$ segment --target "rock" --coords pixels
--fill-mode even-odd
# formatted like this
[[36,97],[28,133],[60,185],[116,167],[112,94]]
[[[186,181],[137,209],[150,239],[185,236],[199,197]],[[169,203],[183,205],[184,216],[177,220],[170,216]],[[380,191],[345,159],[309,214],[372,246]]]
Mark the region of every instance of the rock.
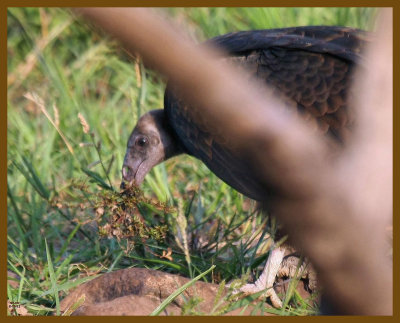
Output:
[[[190,281],[190,279],[176,275],[148,269],[140,268],[129,268],[105,274],[79,286],[61,301],[61,310],[63,313],[68,312],[72,315],[149,315],[158,305],[178,288],[186,283]],[[187,300],[193,297],[199,297],[203,300],[196,307],[197,311],[205,314],[209,314],[214,306],[214,302],[219,286],[214,284],[197,281],[195,284],[188,288],[171,303],[164,311],[161,315],[181,315],[183,307]],[[241,314],[242,308],[240,308],[228,313],[227,315],[248,315],[253,311],[253,306],[248,306],[245,311]]]

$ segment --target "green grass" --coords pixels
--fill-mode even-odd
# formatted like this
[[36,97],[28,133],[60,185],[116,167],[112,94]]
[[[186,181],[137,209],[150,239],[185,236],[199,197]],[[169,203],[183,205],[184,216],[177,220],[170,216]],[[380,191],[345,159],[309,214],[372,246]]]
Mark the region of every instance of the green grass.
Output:
[[[156,167],[146,178],[142,188],[146,197],[155,198],[172,206],[178,206],[179,212],[162,212],[148,206],[139,210],[150,227],[166,223],[169,232],[164,240],[148,239],[145,247],[140,240],[131,245],[129,241],[102,238],[93,223],[82,224],[76,221],[95,217],[93,197],[102,190],[119,188],[120,172],[128,136],[139,116],[148,110],[163,107],[164,78],[144,67],[141,61],[130,57],[116,43],[76,20],[65,10],[54,8],[8,8],[8,108],[7,112],[8,218],[8,270],[18,275],[19,279],[8,285],[7,293],[9,301],[17,301],[33,315],[59,314],[59,300],[72,288],[102,273],[130,267],[148,267],[194,278],[216,264],[214,270],[203,277],[204,281],[215,282],[228,281],[245,274],[249,266],[256,275],[265,255],[256,255],[256,249],[267,248],[264,241],[252,243],[250,236],[255,227],[265,231],[265,216],[258,214],[248,200],[215,177],[202,163],[188,156],[179,156]],[[223,33],[239,30],[286,27],[300,25],[342,25],[370,29],[370,17],[374,16],[376,10],[365,8],[172,8],[167,10],[198,42]],[[285,300],[286,308],[275,313],[287,315],[303,315],[316,313],[319,309],[304,304],[295,294],[290,300]],[[201,237],[206,241],[203,246],[185,246],[185,234],[188,241]],[[28,92],[35,93],[43,103],[42,109],[35,102],[23,96]],[[82,115],[90,126],[90,133],[83,133],[78,114]],[[172,260],[158,257],[171,245]]]

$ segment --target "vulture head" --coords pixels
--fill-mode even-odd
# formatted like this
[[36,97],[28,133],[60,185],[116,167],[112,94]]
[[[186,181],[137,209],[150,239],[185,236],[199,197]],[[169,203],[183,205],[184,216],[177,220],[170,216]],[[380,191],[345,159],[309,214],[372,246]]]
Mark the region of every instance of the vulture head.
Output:
[[157,110],[152,110],[142,116],[133,130],[128,141],[126,154],[124,160],[122,171],[123,180],[129,183],[134,183],[139,186],[143,181],[146,174],[155,166],[163,161],[184,151],[178,145],[165,117],[163,108]]

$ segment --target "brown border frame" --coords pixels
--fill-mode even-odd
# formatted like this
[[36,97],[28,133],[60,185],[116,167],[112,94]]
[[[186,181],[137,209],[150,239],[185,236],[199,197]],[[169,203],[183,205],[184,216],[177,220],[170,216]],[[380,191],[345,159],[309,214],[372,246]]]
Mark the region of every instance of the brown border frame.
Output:
[[[117,0],[111,1],[77,0],[68,0],[61,4],[54,1],[44,0],[33,1],[29,0],[14,1],[6,0],[0,3],[1,66],[0,73],[2,108],[0,108],[1,131],[0,136],[2,141],[0,145],[0,152],[2,165],[0,175],[1,182],[0,189],[0,197],[1,223],[0,230],[2,238],[0,243],[4,254],[1,258],[0,269],[3,279],[0,279],[1,290],[0,297],[0,312],[2,317],[8,320],[28,319],[28,317],[7,317],[6,306],[7,294],[6,290],[7,264],[6,255],[7,251],[7,184],[7,141],[7,62],[6,58],[7,52],[7,7],[66,7],[97,6],[108,7],[113,6],[178,7],[238,7],[242,6],[251,7],[309,7],[313,6],[318,7],[393,7],[394,51],[393,55],[394,81],[394,96],[393,125],[399,122],[399,117],[400,37],[400,1],[392,0],[327,0],[323,1],[311,0],[288,0],[283,3],[269,0],[228,0],[199,0],[190,2],[181,0],[159,0],[139,1]],[[394,204],[393,209],[393,243],[394,273],[399,273],[399,251],[396,247],[400,245],[399,236],[396,228],[399,228],[399,200],[395,198],[399,193],[399,149],[398,145],[399,133],[399,128],[393,127],[394,132],[393,189]],[[399,319],[400,310],[394,305],[393,312],[393,317],[343,317],[339,320],[371,321],[392,320]],[[168,320],[202,320],[202,317],[183,317],[165,318],[138,317],[139,321]],[[394,296],[394,303],[400,305],[399,294],[399,275],[394,274],[393,280]],[[209,319],[216,320],[243,320],[247,317],[217,317]],[[252,317],[253,320],[289,319],[282,317]],[[314,319],[332,320],[337,318],[331,317],[303,318],[299,317],[295,320]],[[80,317],[69,317],[73,320],[98,320],[97,317],[86,318]],[[52,319],[47,317],[30,317],[29,320],[46,319]],[[99,320],[108,320],[107,316]],[[121,318],[122,320],[135,318]]]

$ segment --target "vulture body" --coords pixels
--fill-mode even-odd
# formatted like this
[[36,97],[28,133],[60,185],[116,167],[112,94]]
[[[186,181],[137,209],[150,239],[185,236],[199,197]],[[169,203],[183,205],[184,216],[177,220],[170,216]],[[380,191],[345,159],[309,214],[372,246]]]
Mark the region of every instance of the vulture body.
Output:
[[[226,59],[241,66],[258,80],[266,83],[274,90],[275,94],[289,105],[297,109],[298,113],[318,128],[321,134],[327,134],[338,142],[342,142],[346,139],[354,121],[348,104],[355,63],[360,60],[360,52],[366,33],[355,29],[335,27],[298,27],[283,29],[237,32],[217,37],[208,41],[227,52],[230,56]],[[208,120],[191,120],[190,115],[190,107],[180,100],[167,88],[164,104],[166,117],[173,130],[176,140],[180,142],[186,152],[202,160],[218,177],[243,194],[256,200],[263,200],[271,192],[265,192],[247,166],[246,162],[235,157],[231,149],[205,131],[206,127],[201,124]]]
[[[224,60],[242,67],[254,78],[269,85],[277,96],[312,125],[318,134],[330,137],[338,146],[346,140],[354,122],[348,103],[351,95],[350,91],[354,68],[362,61],[361,52],[368,36],[365,32],[355,29],[339,27],[313,26],[238,32],[220,36],[206,42],[224,50],[227,54]],[[140,118],[129,139],[122,174],[125,181],[140,184],[153,166],[171,157],[181,153],[187,153],[203,161],[218,177],[237,190],[250,198],[261,201],[270,193],[258,181],[257,177],[247,165],[246,161],[238,158],[227,143],[207,132],[206,120],[194,120],[187,105],[172,92],[173,85],[168,84],[164,99],[164,109],[150,111]],[[283,258],[281,253],[277,256]]]

